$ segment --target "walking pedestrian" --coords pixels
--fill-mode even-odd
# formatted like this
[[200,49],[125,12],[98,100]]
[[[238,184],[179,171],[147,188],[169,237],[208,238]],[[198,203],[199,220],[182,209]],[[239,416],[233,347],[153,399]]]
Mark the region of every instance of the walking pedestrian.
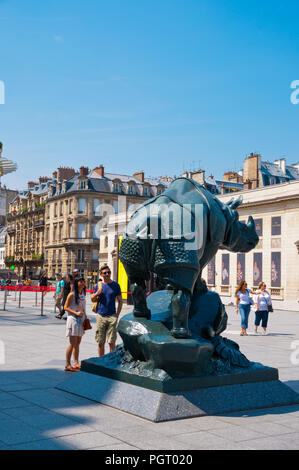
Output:
[[[111,271],[107,265],[101,266],[100,273],[104,281],[100,281],[94,290],[94,293],[91,297],[92,302],[98,302],[97,312],[96,333],[95,338],[98,345],[98,354],[101,358],[104,354],[106,340],[109,343],[110,352],[115,350],[117,333],[116,331],[117,321],[122,308],[122,302],[121,289],[118,283],[111,279]],[[115,304],[117,299],[118,304],[117,311]]]
[[256,335],[258,328],[261,322],[262,324],[263,335],[267,335],[267,330],[269,311],[273,311],[272,308],[272,301],[270,293],[266,289],[266,285],[264,282],[260,282],[259,287],[259,291],[256,292],[255,301],[255,309],[256,307],[255,316],[255,322],[254,331]]
[[47,292],[46,287],[47,289],[48,283],[48,279],[46,271],[43,271],[40,278],[39,285],[42,288],[43,292],[43,296],[45,296]]
[[253,300],[250,295],[252,291],[247,288],[247,284],[245,280],[241,280],[235,292],[236,302],[236,314],[240,313],[241,319],[241,331],[240,336],[247,336],[248,322],[249,315],[251,306],[253,304]]
[[64,284],[62,288],[62,292],[61,309],[60,313],[56,315],[56,318],[60,319],[64,318],[65,321],[67,319],[65,318],[64,317],[65,311],[64,307],[66,302],[66,300],[69,294],[73,289],[74,285],[74,280],[72,275],[70,274],[66,274],[64,280]]
[[[67,312],[66,335],[69,339],[69,344],[66,353],[66,360],[65,371],[69,371],[74,372],[80,370],[79,357],[79,349],[82,337],[84,334],[84,329],[83,324],[86,317],[86,294],[85,281],[82,277],[74,281],[74,290],[69,293],[64,307]],[[74,366],[71,365],[71,359],[73,353]]]
[[56,277],[57,283],[55,292],[53,297],[55,300],[55,307],[58,308],[59,312],[60,315],[62,311],[61,303],[64,285],[64,281],[61,274],[60,273],[56,273]]

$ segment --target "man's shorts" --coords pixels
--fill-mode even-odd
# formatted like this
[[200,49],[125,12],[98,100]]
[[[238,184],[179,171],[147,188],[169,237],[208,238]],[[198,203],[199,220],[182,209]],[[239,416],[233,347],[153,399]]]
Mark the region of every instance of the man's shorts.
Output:
[[55,300],[55,305],[58,309],[61,305],[61,301],[62,299],[60,298],[60,294],[58,295],[56,295]]
[[97,314],[96,326],[95,339],[98,344],[104,344],[106,341],[106,337],[108,343],[111,344],[116,342],[117,334],[116,328],[117,322],[117,317],[113,315],[114,316],[102,316],[99,314]]

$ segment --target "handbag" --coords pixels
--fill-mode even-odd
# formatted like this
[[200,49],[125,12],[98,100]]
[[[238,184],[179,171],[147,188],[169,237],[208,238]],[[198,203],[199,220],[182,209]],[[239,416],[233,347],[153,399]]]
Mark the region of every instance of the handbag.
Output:
[[273,312],[273,308],[271,303],[269,306],[268,304],[268,312]]
[[100,302],[100,296],[99,296],[96,301],[92,302],[92,306],[91,309],[94,313],[98,313],[98,306]]
[[88,330],[92,329],[92,327],[89,319],[86,317],[83,323],[83,328],[84,330]]

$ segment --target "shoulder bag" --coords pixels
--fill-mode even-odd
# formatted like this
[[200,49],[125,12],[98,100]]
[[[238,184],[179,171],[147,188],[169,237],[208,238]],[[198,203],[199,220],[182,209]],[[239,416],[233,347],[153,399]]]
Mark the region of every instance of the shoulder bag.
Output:
[[[97,313],[98,311],[98,307],[100,300],[100,296],[98,296],[98,297],[93,303],[92,301],[92,306],[91,308],[94,313]],[[98,285],[97,283],[97,287],[98,289]],[[101,286],[101,283],[100,284]]]

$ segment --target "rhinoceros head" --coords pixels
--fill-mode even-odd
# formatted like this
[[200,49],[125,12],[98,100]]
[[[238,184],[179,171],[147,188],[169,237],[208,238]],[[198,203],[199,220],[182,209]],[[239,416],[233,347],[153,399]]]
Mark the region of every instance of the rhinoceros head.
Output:
[[242,202],[242,198],[241,195],[238,199],[232,200],[226,204],[225,211],[227,222],[227,227],[224,239],[221,248],[231,251],[236,252],[248,252],[253,249],[257,245],[259,238],[256,232],[255,228],[255,224],[252,216],[249,216],[247,223],[239,221],[239,215],[236,209]]

